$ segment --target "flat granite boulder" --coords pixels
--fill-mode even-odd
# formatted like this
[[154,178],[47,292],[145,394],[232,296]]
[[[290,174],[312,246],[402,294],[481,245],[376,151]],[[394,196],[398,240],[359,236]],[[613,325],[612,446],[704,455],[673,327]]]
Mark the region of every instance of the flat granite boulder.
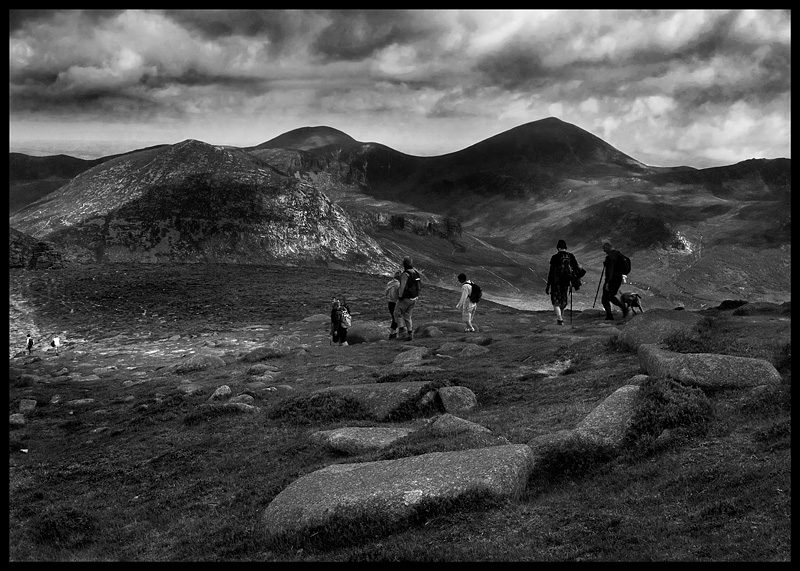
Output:
[[702,388],[715,389],[747,387],[770,384],[777,384],[781,382],[781,375],[767,360],[717,354],[701,353],[677,353],[661,349],[654,345],[645,344],[639,347],[638,356],[641,367],[652,377],[669,377],[688,385]]
[[415,429],[402,427],[343,427],[337,429],[315,432],[310,435],[309,439],[313,442],[347,454],[360,454],[383,449],[412,432]]
[[419,403],[426,393],[423,389],[430,384],[423,381],[415,382],[398,382],[376,383],[357,385],[346,385],[327,387],[316,391],[311,394],[334,394],[344,397],[352,398],[362,404],[367,411],[374,415],[377,420],[381,421],[385,420],[396,410],[402,406]]
[[476,494],[498,499],[516,499],[524,490],[533,466],[533,456],[530,448],[522,443],[450,452],[437,452],[385,461],[331,465],[299,478],[276,496],[263,512],[261,521],[268,534],[273,537],[324,527],[346,526],[350,533],[356,533],[358,521],[379,521],[388,528],[404,524],[417,513],[417,509],[438,502],[443,504]]

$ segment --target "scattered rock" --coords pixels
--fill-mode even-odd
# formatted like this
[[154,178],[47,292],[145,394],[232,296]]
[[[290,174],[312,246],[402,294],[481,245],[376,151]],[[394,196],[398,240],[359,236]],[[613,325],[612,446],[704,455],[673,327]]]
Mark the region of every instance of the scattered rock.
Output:
[[222,385],[216,389],[208,399],[209,402],[215,401],[219,401],[224,400],[229,398],[232,393],[231,388],[227,385]]
[[37,401],[33,399],[21,399],[19,409],[21,413],[26,413],[31,412],[35,409],[37,405]]
[[212,355],[192,355],[186,359],[181,363],[174,367],[174,372],[177,374],[181,374],[209,369],[213,369],[223,367],[226,365],[225,361],[220,357]]
[[26,422],[24,414],[20,413],[15,413],[10,415],[9,419],[10,427],[20,427],[25,426]]
[[409,350],[403,352],[397,355],[393,361],[393,365],[400,366],[412,366],[420,363],[423,359],[430,351],[427,347],[414,347]]
[[487,428],[481,425],[461,418],[449,413],[445,413],[431,420],[425,428],[435,434],[443,436],[467,432],[488,434],[492,432]]
[[477,404],[477,397],[471,390],[465,387],[457,386],[443,387],[438,389],[438,393],[445,411],[450,413],[465,412],[471,411]]

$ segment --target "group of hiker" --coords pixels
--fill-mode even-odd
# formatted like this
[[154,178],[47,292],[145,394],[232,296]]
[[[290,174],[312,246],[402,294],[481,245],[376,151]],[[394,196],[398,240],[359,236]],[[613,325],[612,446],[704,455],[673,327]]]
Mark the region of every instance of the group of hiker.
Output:
[[[35,340],[32,335],[28,332],[26,339],[25,348],[29,355],[32,354],[34,348]],[[55,349],[57,356],[60,352],[60,337],[57,335],[53,336],[50,342],[50,346]]]
[[[551,257],[545,293],[550,295],[558,325],[563,325],[563,313],[572,290],[578,291],[582,284],[580,280],[586,273],[573,254],[569,252],[565,240],[559,239],[556,246],[557,252]],[[622,310],[623,318],[628,316],[630,309],[626,303],[618,297],[618,292],[629,269],[625,267],[626,257],[609,242],[603,242],[603,250],[606,255],[601,276],[603,292],[601,303],[605,311],[605,320],[614,320],[611,304],[618,306]],[[606,281],[602,281],[603,273]]]
[[[410,257],[406,256],[402,262],[402,268],[397,270],[385,287],[385,296],[391,320],[389,338],[407,341],[413,340],[413,324],[412,313],[419,296],[420,274],[414,267]],[[569,252],[565,240],[559,239],[556,245],[557,252],[551,257],[545,292],[550,297],[558,325],[563,325],[563,314],[573,290],[577,291],[582,284],[581,279],[586,274],[573,253]],[[606,255],[601,276],[603,292],[601,303],[605,311],[605,320],[614,320],[611,305],[619,306],[624,319],[631,310],[627,303],[617,295],[629,268],[629,260],[609,242],[605,242],[602,247]],[[461,273],[456,277],[460,285],[460,298],[455,308],[460,310],[465,332],[475,332],[473,321],[477,307],[482,295],[480,286],[467,278],[466,274]],[[345,300],[333,299],[331,314],[331,331],[332,343],[341,346],[347,346],[347,330],[351,322],[350,309]]]

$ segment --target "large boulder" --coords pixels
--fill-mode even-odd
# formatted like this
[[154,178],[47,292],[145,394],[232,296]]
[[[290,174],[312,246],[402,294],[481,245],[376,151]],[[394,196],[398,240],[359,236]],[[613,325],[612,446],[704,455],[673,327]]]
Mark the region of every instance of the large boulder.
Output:
[[639,385],[625,385],[614,392],[588,414],[575,428],[576,434],[584,439],[593,441],[600,445],[612,447],[618,447],[623,443],[625,435],[632,422],[635,410],[634,405],[635,399],[640,389]]
[[384,324],[373,321],[360,321],[354,321],[348,330],[347,339],[349,345],[368,342],[376,342],[384,339],[388,339],[389,331],[388,327]]
[[327,387],[316,391],[311,394],[333,394],[353,399],[357,401],[379,421],[387,420],[395,412],[401,409],[410,410],[417,408],[427,393],[435,390],[428,391],[429,383],[424,381],[411,382],[374,383],[357,385],[346,385]]
[[668,377],[685,384],[706,389],[736,388],[770,384],[777,384],[781,382],[781,375],[767,360],[717,354],[699,353],[678,353],[665,350],[653,345],[644,344],[639,347],[638,354],[640,365],[648,375],[655,377]]
[[632,423],[635,411],[635,399],[640,389],[639,385],[626,385],[619,388],[596,407],[573,429],[564,429],[554,433],[541,435],[532,439],[528,444],[532,449],[537,457],[552,452],[565,449],[576,444],[581,444],[599,448],[620,448],[624,443],[626,432]]
[[533,466],[533,454],[527,445],[510,444],[501,446],[448,452],[437,452],[385,461],[331,465],[301,477],[277,495],[264,511],[260,522],[272,537],[323,529],[334,530],[340,526],[351,534],[376,532],[369,522],[379,522],[386,530],[394,530],[407,524],[422,509],[438,504],[444,508],[455,505],[460,498],[482,496],[495,500],[517,499],[524,490]]
[[633,318],[628,320],[619,332],[617,339],[618,346],[630,350],[636,350],[641,344],[661,344],[668,337],[677,332],[690,332],[703,317],[693,312],[668,310],[657,308],[637,315]]

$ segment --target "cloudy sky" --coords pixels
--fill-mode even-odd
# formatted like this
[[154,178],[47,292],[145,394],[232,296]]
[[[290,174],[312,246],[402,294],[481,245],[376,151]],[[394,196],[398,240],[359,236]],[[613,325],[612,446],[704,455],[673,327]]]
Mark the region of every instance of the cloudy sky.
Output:
[[689,165],[699,168],[731,164],[751,158],[790,158],[791,18],[789,10],[735,11],[585,11],[357,10],[237,11],[172,10],[70,11],[11,11],[9,23],[9,150],[38,154],[107,155],[161,143],[174,143],[190,138],[214,144],[253,146],[297,127],[324,125],[338,129],[363,142],[375,141],[412,155],[437,155],[457,151],[516,126],[553,116],[587,130],[640,161],[657,166]]

